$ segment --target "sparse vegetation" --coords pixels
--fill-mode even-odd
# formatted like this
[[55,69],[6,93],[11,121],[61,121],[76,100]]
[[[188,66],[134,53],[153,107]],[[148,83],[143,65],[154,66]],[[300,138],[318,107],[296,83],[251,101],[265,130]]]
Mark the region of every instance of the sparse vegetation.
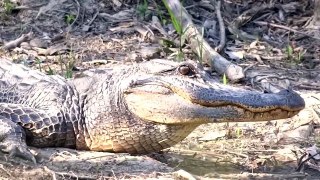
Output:
[[65,22],[69,25],[70,25],[75,21],[76,17],[76,15],[72,14],[68,14],[66,15],[65,16]]
[[156,1],[153,1],[155,5],[157,14],[159,17],[161,21],[162,25],[166,25],[167,24],[167,20],[164,16],[161,10],[160,9],[160,8]]
[[40,59],[37,58],[35,62],[38,66],[39,71],[43,72],[43,70],[48,75],[54,75],[58,74],[66,78],[72,78],[73,76],[73,71],[75,64],[76,61],[74,53],[72,51],[66,56],[68,57],[64,57],[64,56],[60,54],[58,58],[58,64],[60,68],[52,68],[51,65],[46,65],[45,71],[42,67],[41,64],[42,63]]
[[48,70],[46,70],[46,74],[51,75],[53,75],[57,73],[49,66],[48,65]]
[[3,7],[5,11],[5,13],[10,14],[15,7],[15,4],[13,3],[9,0],[5,0],[1,3],[1,7]]
[[224,73],[222,78],[222,82],[224,85],[228,84],[228,81],[225,73]]
[[[199,40],[197,37],[198,44],[201,46],[198,48],[200,52],[198,53],[199,55],[199,61],[202,65],[203,61],[203,40]],[[201,28],[201,34],[203,38],[204,35],[204,27]]]
[[72,78],[73,76],[73,69],[75,62],[76,61],[68,61],[65,65],[65,67],[66,71],[64,75],[65,75],[66,78]]
[[42,73],[41,60],[38,58],[36,58],[35,62],[38,66],[39,71],[41,71]]
[[138,16],[142,17],[143,18],[145,17],[148,12],[148,1],[146,0],[144,0],[142,4],[138,4],[137,7],[136,11],[137,11]]
[[175,29],[179,36],[179,49],[177,53],[177,59],[178,61],[182,61],[184,58],[184,54],[182,50],[182,48],[184,44],[186,39],[185,34],[185,33],[187,30],[188,29],[183,29],[182,22],[182,9],[180,12],[180,17],[176,17],[172,11],[169,7],[166,1],[162,1],[164,4],[170,16],[171,20],[172,23]]
[[286,47],[285,52],[286,52],[287,60],[291,63],[299,64],[303,58],[303,57],[306,52],[306,50],[301,49],[295,50],[289,43]]
[[72,78],[73,76],[73,69],[76,61],[75,57],[75,53],[74,55],[73,51],[70,51],[67,57],[66,56],[66,60],[64,60],[60,54],[59,59],[59,66],[60,64],[61,75],[65,77],[66,78]]
[[242,129],[239,127],[237,127],[235,131],[236,136],[238,139],[243,137],[243,133],[244,134]]

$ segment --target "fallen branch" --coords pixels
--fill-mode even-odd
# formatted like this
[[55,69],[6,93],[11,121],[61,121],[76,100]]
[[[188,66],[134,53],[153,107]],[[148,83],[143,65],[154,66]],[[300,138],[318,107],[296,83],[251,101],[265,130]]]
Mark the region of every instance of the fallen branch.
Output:
[[320,91],[320,87],[319,86],[315,86],[309,85],[299,84],[301,85],[297,85],[297,87],[308,90],[313,90]]
[[30,39],[31,39],[31,38],[33,34],[34,33],[30,32],[27,34],[23,34],[18,38],[14,40],[8,42],[4,44],[4,47],[3,45],[2,49],[7,50],[9,50],[19,46],[21,43],[26,41]]
[[[220,41],[219,45],[214,49],[218,52],[219,52],[223,49],[226,43],[225,27],[221,13],[221,0],[216,0],[215,7],[217,17],[219,24]],[[214,4],[214,0],[210,0],[213,2]]]
[[232,63],[227,60],[218,53],[212,49],[210,45],[205,41],[193,23],[187,12],[178,0],[163,0],[168,6],[176,18],[181,21],[182,28],[182,32],[185,32],[186,38],[190,44],[192,49],[198,56],[203,58],[203,61],[211,66],[211,68],[215,69],[217,73],[221,74],[225,74],[232,81],[236,81],[244,77],[243,69],[239,66]]

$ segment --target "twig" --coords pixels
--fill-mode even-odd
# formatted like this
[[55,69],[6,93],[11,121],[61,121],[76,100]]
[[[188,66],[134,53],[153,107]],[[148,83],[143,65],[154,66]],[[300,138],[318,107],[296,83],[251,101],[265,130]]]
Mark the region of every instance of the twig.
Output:
[[[101,156],[91,157],[83,159],[83,161],[91,160],[96,159],[107,157],[114,156],[116,155],[113,153],[109,153]],[[123,153],[119,155],[125,156],[130,154],[124,153]]]
[[[244,173],[242,174],[227,174],[229,175],[222,174],[216,175],[215,178],[226,179],[261,179],[259,180],[266,179],[298,179],[302,178],[304,179],[308,176],[305,174],[298,173],[300,174],[293,173],[291,174],[275,174],[269,173],[271,174],[265,173]],[[209,173],[208,175],[210,175]]]
[[178,179],[185,179],[192,180],[196,180],[196,179],[193,175],[188,172],[184,170],[181,169],[173,173],[177,180]]
[[98,15],[99,13],[99,12],[98,10],[88,24],[89,27],[94,21]]
[[300,84],[302,85],[297,85],[297,87],[309,90],[320,90],[320,87],[316,87],[308,85],[306,85]]
[[308,155],[307,153],[303,154],[301,158],[299,159],[299,163],[297,168],[296,171],[300,171],[302,167],[305,163],[311,159],[313,159],[314,156],[315,158],[315,156],[320,154],[320,152],[316,153],[314,155],[310,156],[304,160],[302,160],[304,157]]
[[[208,155],[218,156],[220,154],[210,152],[200,151],[192,150],[188,150],[180,149],[170,148],[171,150],[176,151],[182,152],[195,154]],[[248,156],[244,154],[236,152],[226,150],[216,149],[213,151],[217,152],[215,151],[220,151],[228,153],[239,156],[243,158],[248,158]]]
[[273,27],[284,29],[292,32],[301,34],[306,36],[312,38],[319,40],[320,40],[320,38],[315,37],[308,34],[304,32],[299,31],[286,26],[273,23],[266,22],[260,21],[253,21],[253,23],[260,25],[272,26]]
[[11,177],[12,177],[11,173],[3,167],[3,164],[0,164],[0,169],[2,169],[5,173]]
[[307,164],[309,168],[316,170],[320,172],[320,167],[316,165],[311,163],[312,162],[306,162],[306,166]]
[[245,68],[244,68],[243,72],[244,71],[245,74],[246,72],[246,71],[255,66],[259,63],[258,62],[254,62],[256,63],[251,64]]
[[261,150],[247,149],[242,149],[243,152],[278,152],[279,150],[270,149],[268,150]]
[[31,6],[19,5],[21,6],[16,6],[11,10],[19,10],[32,9],[40,7],[45,5],[48,3],[43,3],[39,4]]
[[256,54],[249,53],[244,55],[245,57],[246,58],[250,58],[255,59],[259,62],[257,63],[264,64],[264,63],[261,59],[260,55]]
[[[217,18],[219,23],[220,35],[220,40],[219,45],[214,49],[218,52],[220,52],[224,47],[226,43],[225,28],[224,22],[221,14],[221,0],[216,0],[215,7]],[[212,2],[215,0],[211,0]]]
[[48,168],[49,167],[45,166],[43,168],[45,172],[50,173],[52,175],[52,179],[55,180],[57,180],[56,175],[56,173]]
[[280,61],[286,59],[286,56],[282,55],[277,55],[279,56],[271,56],[273,57],[267,56],[260,56],[262,59],[267,60],[271,60]]
[[55,174],[61,176],[62,179],[82,179],[91,180],[95,180],[98,179],[93,177],[87,176],[79,176],[73,173],[74,172],[69,173],[57,172],[55,172]]
[[130,22],[130,23],[134,20],[131,18],[118,18],[111,15],[107,13],[99,13],[98,16],[99,16],[106,20],[112,22],[110,23],[115,23]]

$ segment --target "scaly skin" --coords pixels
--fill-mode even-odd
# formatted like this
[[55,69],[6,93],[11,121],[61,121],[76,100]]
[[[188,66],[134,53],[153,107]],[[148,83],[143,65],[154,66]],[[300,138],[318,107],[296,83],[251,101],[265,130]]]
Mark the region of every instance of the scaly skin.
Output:
[[162,60],[158,60],[127,66],[120,66],[114,69],[96,70],[84,72],[81,77],[70,81],[66,80],[59,76],[49,76],[5,60],[1,60],[0,67],[0,131],[0,147],[3,151],[35,161],[28,149],[27,145],[38,147],[66,147],[84,150],[119,152],[127,152],[133,154],[154,152],[171,146],[182,140],[199,125],[205,123],[235,121],[262,121],[288,118],[293,116],[305,107],[304,101],[298,94],[290,90],[284,90],[274,94],[267,94],[242,89],[220,84],[212,80],[200,66],[193,62],[176,63]]

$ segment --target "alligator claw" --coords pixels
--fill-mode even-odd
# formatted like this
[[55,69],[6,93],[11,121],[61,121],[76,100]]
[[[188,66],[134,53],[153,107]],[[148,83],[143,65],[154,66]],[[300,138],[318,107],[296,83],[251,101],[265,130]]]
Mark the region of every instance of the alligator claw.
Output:
[[26,135],[24,129],[19,125],[10,120],[5,117],[0,115],[0,150],[4,152],[9,153],[9,158],[16,157],[20,157],[27,160],[31,161],[35,164],[36,164],[36,160],[34,156],[30,151],[27,146],[26,141]]
[[9,145],[0,145],[0,149],[4,152],[10,153],[9,154],[9,158],[18,157],[28,160],[36,164],[36,160],[34,156],[27,147],[22,145],[11,144]]

